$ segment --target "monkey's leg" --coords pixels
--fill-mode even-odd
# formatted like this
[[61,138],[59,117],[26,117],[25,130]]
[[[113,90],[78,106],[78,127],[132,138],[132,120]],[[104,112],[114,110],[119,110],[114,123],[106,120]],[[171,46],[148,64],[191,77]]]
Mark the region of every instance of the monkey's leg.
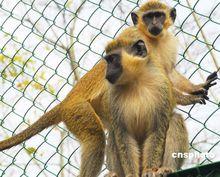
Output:
[[209,75],[207,78],[206,82],[201,84],[196,85],[192,83],[191,83],[189,79],[187,79],[182,75],[175,69],[173,69],[173,70],[169,77],[173,84],[175,88],[176,88],[184,92],[191,94],[207,94],[207,90],[211,87],[217,84],[215,83],[217,82],[212,83],[217,79],[217,72],[215,72]]
[[123,170],[124,173],[126,177],[139,177],[139,149],[137,143],[128,133],[120,123],[116,124],[114,124],[113,129],[114,127],[114,132],[115,140],[119,154],[118,160],[120,160]]
[[172,169],[176,171],[176,170],[180,169],[183,164],[184,160],[183,158],[175,158],[173,157],[173,153],[187,153],[189,149],[188,142],[188,135],[184,120],[180,114],[174,113],[174,114],[169,124],[169,128],[167,132],[165,150],[163,160],[163,164],[162,166],[171,168]]
[[115,136],[112,130],[110,130],[108,136],[106,149],[106,153],[107,159],[106,158],[107,168],[110,172],[106,177],[114,176],[115,173],[118,177],[123,177],[125,176],[124,173],[121,163],[120,159],[119,158],[119,152],[116,144],[115,137]]
[[159,118],[155,118],[158,120],[152,133],[148,136],[143,145],[142,160],[143,158],[142,165],[142,169],[143,167],[142,173],[142,177],[147,177],[152,175],[161,167],[163,160],[163,156],[165,148],[165,141],[169,123],[168,122],[168,115],[165,114],[167,113],[162,113],[162,112],[157,115],[161,117]]
[[89,103],[85,102],[85,103],[76,104],[69,107],[68,109],[72,109],[70,110],[65,110],[66,114],[64,115],[63,120],[65,123],[67,127],[76,137],[80,141],[81,147],[81,162],[80,173],[79,177],[97,177],[100,171],[104,160],[105,142],[105,135],[102,124],[99,118]]
[[[110,172],[109,175],[106,175],[109,177],[115,174],[119,177],[124,177],[125,175],[122,165],[123,162],[121,161],[119,157],[120,155],[118,147],[117,148],[114,132],[111,130],[110,129],[107,141],[106,153],[107,157],[107,167]],[[133,159],[133,162],[135,166],[135,169],[139,170],[139,152],[137,143],[134,139],[129,137],[128,140],[127,145],[130,150],[130,154],[131,153],[129,158]]]
[[185,159],[181,158],[174,158],[173,156],[173,152],[175,156],[176,153],[184,153],[188,152],[188,135],[183,118],[180,114],[174,113],[174,114],[169,124],[169,128],[167,132],[165,148],[162,165],[160,168],[152,170],[151,174],[155,176],[156,177],[167,177],[168,174],[180,169]]

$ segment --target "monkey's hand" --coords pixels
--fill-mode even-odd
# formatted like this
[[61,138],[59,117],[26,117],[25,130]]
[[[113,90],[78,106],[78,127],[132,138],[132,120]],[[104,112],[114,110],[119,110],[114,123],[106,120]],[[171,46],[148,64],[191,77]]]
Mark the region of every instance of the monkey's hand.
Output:
[[177,104],[182,105],[189,105],[198,103],[202,104],[206,104],[206,100],[209,100],[209,97],[205,94],[200,94],[196,95],[188,94],[186,95],[175,89],[174,88],[174,93],[176,100]]
[[206,94],[206,95],[208,94],[207,90],[208,92],[209,88],[217,84],[217,82],[213,82],[218,78],[217,73],[218,72],[214,72],[208,76],[205,83],[197,85],[198,89],[197,89],[190,94],[194,94],[192,95]]
[[146,172],[142,174],[142,177],[167,177],[167,175],[174,172],[174,170],[170,168],[164,167],[160,167],[162,168],[155,168],[147,170]]
[[214,80],[218,79],[217,72],[214,72],[208,76],[204,85],[204,88],[207,90],[211,87],[217,84],[217,82],[212,83],[214,82],[212,81],[216,81]]
[[110,172],[103,177],[118,177],[117,173],[110,171],[112,172]]
[[174,172],[174,170],[170,168],[164,167],[162,167],[158,169],[156,173],[156,176],[161,177],[167,177],[168,175],[169,174]]
[[200,94],[196,95],[189,95],[191,102],[191,104],[196,104],[197,103],[202,104],[206,104],[206,100],[209,100],[209,97],[205,94]]

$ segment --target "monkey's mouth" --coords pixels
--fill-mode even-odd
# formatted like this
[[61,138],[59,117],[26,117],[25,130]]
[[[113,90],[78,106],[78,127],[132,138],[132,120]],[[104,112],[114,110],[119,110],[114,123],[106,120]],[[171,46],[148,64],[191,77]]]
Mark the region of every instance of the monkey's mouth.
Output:
[[151,28],[149,31],[152,35],[156,36],[160,34],[162,31],[162,29],[155,27]]

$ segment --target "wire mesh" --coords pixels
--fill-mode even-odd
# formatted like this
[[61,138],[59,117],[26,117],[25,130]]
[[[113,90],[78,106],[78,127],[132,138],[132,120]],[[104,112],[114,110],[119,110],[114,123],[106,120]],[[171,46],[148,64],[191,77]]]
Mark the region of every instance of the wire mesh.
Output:
[[[0,0],[0,86],[0,105],[1,109],[0,120],[0,135],[1,141],[23,130],[35,121],[44,113],[64,99],[66,95],[80,78],[97,63],[103,54],[106,43],[127,27],[132,25],[129,14],[146,1],[129,0],[23,0]],[[179,52],[177,69],[194,83],[204,82],[207,76],[214,71],[219,70],[220,44],[220,0],[191,0],[167,0],[165,2],[177,8],[177,19],[173,31],[179,39]],[[47,129],[24,143],[5,151],[1,152],[0,161],[0,176],[75,176],[79,173],[80,155],[80,148],[76,139],[68,132],[62,123],[57,126]],[[205,106],[201,105],[196,105],[184,107],[179,106],[178,111],[185,117],[190,139],[190,152],[206,155],[188,159],[184,168],[202,164],[207,164],[220,160],[220,139],[219,118],[220,114],[219,103],[220,90],[218,85],[210,89],[209,95],[210,99]],[[106,171],[104,165],[101,177]],[[211,156],[204,153],[211,153]]]

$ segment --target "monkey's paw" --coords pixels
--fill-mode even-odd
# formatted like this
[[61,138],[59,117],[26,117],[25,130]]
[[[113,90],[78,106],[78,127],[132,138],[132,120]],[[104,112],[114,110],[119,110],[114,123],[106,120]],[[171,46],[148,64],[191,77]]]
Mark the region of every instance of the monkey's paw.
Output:
[[156,177],[156,173],[158,170],[158,168],[151,168],[153,169],[148,169],[143,172],[142,177]]
[[217,79],[218,79],[217,72],[214,72],[208,76],[205,83],[204,84],[200,84],[196,86],[199,88],[194,88],[196,89],[192,92],[191,93],[191,94],[196,95],[207,95],[208,93],[209,88],[217,84],[217,82],[213,82]]
[[207,90],[211,87],[217,84],[217,82],[212,83],[214,82],[212,81],[216,81],[214,80],[218,79],[217,72],[214,72],[208,76],[205,83],[203,88]]
[[169,174],[174,172],[174,170],[170,168],[164,167],[160,167],[162,168],[159,168],[157,172],[156,172],[158,176],[159,177],[167,177],[168,175]]
[[167,175],[173,172],[174,172],[174,170],[170,168],[162,167],[160,168],[154,168],[150,170],[148,170],[144,173],[143,173],[142,177],[167,177]]
[[113,172],[110,172],[103,177],[118,177],[117,173]]
[[199,94],[201,95],[194,95],[190,96],[191,98],[191,103],[194,104],[198,103],[202,104],[206,104],[206,101],[204,100],[209,100],[209,97],[208,96],[204,94]]

